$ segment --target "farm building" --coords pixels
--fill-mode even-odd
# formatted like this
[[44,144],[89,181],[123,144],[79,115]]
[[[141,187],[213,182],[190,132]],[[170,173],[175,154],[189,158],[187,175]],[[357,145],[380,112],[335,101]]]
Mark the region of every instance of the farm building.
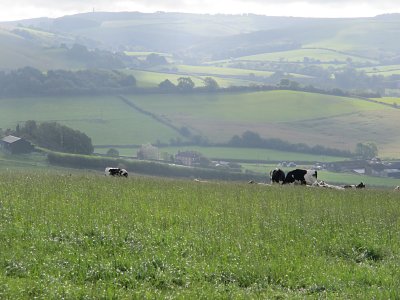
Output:
[[11,154],[18,154],[29,153],[33,151],[34,147],[30,142],[22,138],[17,137],[11,135],[4,137],[0,142],[0,148],[5,152]]
[[182,164],[187,166],[191,166],[195,163],[199,163],[200,161],[201,155],[198,153],[194,151],[184,151],[182,152],[178,152],[175,156],[175,161]]

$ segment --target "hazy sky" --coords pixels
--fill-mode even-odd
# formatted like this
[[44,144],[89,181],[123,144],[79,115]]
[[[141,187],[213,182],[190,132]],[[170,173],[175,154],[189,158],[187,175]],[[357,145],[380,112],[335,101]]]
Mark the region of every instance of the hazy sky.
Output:
[[331,17],[353,17],[374,16],[379,14],[400,12],[400,0],[279,0],[281,1],[273,0],[0,0],[0,21],[39,17],[45,16],[50,17],[55,17],[83,12],[96,11],[140,11],[144,12],[165,11],[174,11],[200,13],[208,13],[212,14],[219,13],[231,14],[252,13],[274,16]]

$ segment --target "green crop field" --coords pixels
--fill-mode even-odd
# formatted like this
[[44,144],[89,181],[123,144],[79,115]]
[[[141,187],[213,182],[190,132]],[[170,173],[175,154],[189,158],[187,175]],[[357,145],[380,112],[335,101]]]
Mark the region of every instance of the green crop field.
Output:
[[298,187],[268,187],[236,183],[202,183],[161,179],[131,178],[125,179],[83,174],[12,172],[0,169],[0,297],[6,299],[111,299],[134,298],[146,299],[163,298],[200,299],[288,299],[396,299],[400,297],[400,241],[400,194],[391,190],[339,191]]

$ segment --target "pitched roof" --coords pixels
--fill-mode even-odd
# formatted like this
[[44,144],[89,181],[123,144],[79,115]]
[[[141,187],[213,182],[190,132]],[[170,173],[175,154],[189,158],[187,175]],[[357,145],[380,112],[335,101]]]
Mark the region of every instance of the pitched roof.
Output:
[[13,143],[21,139],[21,138],[10,135],[5,137],[1,140],[4,142],[9,143]]

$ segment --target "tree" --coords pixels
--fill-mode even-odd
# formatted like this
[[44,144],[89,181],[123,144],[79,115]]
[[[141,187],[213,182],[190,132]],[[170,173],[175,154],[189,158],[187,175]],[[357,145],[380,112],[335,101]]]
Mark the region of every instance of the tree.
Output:
[[86,134],[55,122],[44,122],[37,126],[35,121],[30,120],[25,123],[25,126],[21,126],[20,130],[23,135],[35,143],[39,146],[52,150],[80,154],[93,154],[93,146],[90,138]]
[[219,87],[219,86],[217,82],[214,78],[210,77],[206,77],[204,80],[204,84],[206,89],[209,91],[214,91],[220,88]]
[[161,56],[155,53],[150,53],[152,54],[147,55],[146,59],[146,63],[150,66],[162,65],[169,64],[164,56]]
[[109,156],[113,157],[117,157],[119,156],[119,152],[118,150],[114,148],[110,148],[107,152],[106,155]]
[[195,85],[191,78],[189,77],[182,77],[178,78],[178,87],[180,90],[187,91],[193,90],[193,89]]
[[362,143],[357,143],[355,151],[356,155],[364,159],[372,159],[372,158],[377,156],[378,154],[378,150],[376,144],[371,142],[368,142],[364,144]]
[[161,89],[167,91],[175,90],[176,88],[176,86],[168,79],[167,79],[163,81],[157,86]]

